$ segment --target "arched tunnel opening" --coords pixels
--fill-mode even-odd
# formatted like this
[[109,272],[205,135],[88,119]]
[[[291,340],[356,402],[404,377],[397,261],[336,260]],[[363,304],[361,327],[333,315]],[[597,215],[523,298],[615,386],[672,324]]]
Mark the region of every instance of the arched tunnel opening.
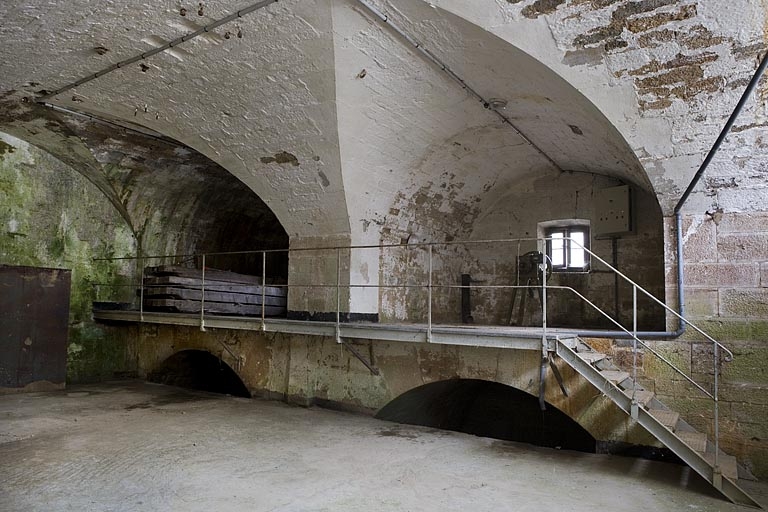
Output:
[[594,453],[596,449],[596,439],[575,421],[549,403],[545,411],[540,410],[538,399],[516,388],[495,382],[471,379],[453,379],[427,384],[406,392],[389,403],[377,413],[376,418],[395,422],[443,429],[503,440],[528,443],[533,445]]
[[[17,145],[24,150],[17,154],[31,153],[31,167],[14,166],[25,180],[36,178],[42,167],[35,158],[43,154],[57,160],[57,169],[63,168],[82,174],[101,193],[106,204],[111,204],[124,223],[119,227],[131,230],[134,241],[145,255],[199,255],[195,258],[162,257],[145,259],[146,266],[171,265],[200,269],[203,265],[199,254],[208,253],[205,267],[255,276],[265,274],[268,282],[278,284],[287,283],[289,236],[277,216],[256,192],[218,163],[189,146],[148,129],[118,128],[107,113],[86,113],[94,118],[84,120],[75,113],[38,108],[34,114],[46,120],[41,132],[16,128],[11,120],[0,115],[0,138],[14,152]],[[15,192],[9,205],[24,211],[37,212],[26,195],[20,193],[22,184],[12,183],[10,190]],[[38,185],[41,196],[59,197],[61,182],[68,184],[72,179],[65,176],[52,183],[45,181]],[[61,203],[69,218],[78,218],[88,214],[80,202]],[[75,150],[69,147],[73,140],[78,141]],[[109,256],[110,247],[106,245],[104,256]],[[264,255],[249,251],[269,251]],[[92,250],[103,250],[99,245]]]
[[235,371],[219,358],[208,352],[199,350],[184,350],[173,355],[164,361],[156,371],[148,375],[148,381],[184,388],[242,397],[250,398],[251,395],[247,388]]

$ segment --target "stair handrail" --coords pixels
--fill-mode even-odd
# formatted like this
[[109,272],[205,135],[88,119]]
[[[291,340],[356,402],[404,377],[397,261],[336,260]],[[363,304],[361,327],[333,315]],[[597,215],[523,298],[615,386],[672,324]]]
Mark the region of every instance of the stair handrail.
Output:
[[[714,455],[713,470],[714,474],[719,476],[714,478],[713,484],[719,489],[718,485],[723,486],[717,483],[717,479],[722,476],[719,466],[720,441],[719,428],[718,370],[717,365],[717,349],[715,349],[714,372],[714,387],[712,393],[691,378],[679,368],[623,326],[616,320],[596,305],[581,293],[569,286],[551,285],[544,284],[544,289],[561,289],[571,291],[617,326],[632,338],[634,342],[639,343],[703,393],[713,401],[713,427]],[[636,373],[637,367],[636,360],[637,346],[635,343],[633,350],[635,357],[633,368],[634,373],[632,398],[633,408],[636,403],[637,381]]]
[[[579,242],[570,237],[564,237],[558,240],[566,240],[575,244],[606,267],[632,285],[634,298],[633,309],[636,330],[637,305],[636,294],[638,289],[655,302],[687,324],[713,344],[713,375],[712,392],[708,391],[696,382],[685,373],[638,338],[636,334],[630,332],[609,315],[596,306],[584,296],[571,287],[548,286],[545,279],[543,286],[544,290],[560,288],[569,289],[619,327],[633,339],[633,353],[634,357],[633,368],[634,375],[633,404],[635,400],[635,393],[637,385],[637,342],[663,361],[675,371],[712,399],[713,403],[713,436],[715,445],[713,470],[716,475],[715,481],[721,477],[721,472],[719,466],[719,411],[719,348],[726,352],[725,362],[733,361],[734,355],[728,348],[682,316],[624,274]],[[683,293],[682,287],[677,293]],[[548,241],[553,238],[544,238]]]
[[[565,237],[557,240],[568,240],[581,248],[587,253],[638,290],[642,292],[653,301],[675,316],[677,318],[692,328],[697,332],[726,352],[726,356],[725,360],[729,362],[733,359],[734,355],[731,350],[684,317],[672,308],[614,267],[602,258],[580,243],[572,238]],[[553,238],[545,238],[548,241]],[[677,293],[683,293],[682,289]]]
[[682,376],[693,385],[710,398],[715,398],[713,394],[690,377],[683,371],[661,354],[655,350],[640,338],[622,325],[620,323],[581,293],[575,289],[569,286],[555,285],[546,285],[546,289],[555,289],[566,290],[572,292],[624,332],[631,338],[647,349],[671,368]]

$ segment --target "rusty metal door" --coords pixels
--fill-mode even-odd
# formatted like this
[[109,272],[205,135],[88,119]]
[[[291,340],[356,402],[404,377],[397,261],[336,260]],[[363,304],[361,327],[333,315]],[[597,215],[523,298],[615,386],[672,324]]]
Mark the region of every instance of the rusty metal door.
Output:
[[71,274],[70,270],[0,265],[0,388],[22,388],[32,383],[46,381],[60,388],[65,384]]

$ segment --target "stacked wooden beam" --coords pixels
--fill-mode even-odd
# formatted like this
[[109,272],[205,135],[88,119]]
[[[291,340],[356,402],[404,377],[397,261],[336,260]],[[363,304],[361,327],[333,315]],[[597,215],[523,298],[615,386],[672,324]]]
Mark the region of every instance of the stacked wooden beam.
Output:
[[202,270],[173,266],[146,267],[144,281],[144,309],[148,310],[192,313],[200,311],[204,292],[204,309],[206,313],[248,316],[260,316],[262,312],[262,295],[264,300],[264,311],[266,316],[277,316],[286,314],[287,288],[263,285],[261,277],[211,269],[205,269],[204,283]]

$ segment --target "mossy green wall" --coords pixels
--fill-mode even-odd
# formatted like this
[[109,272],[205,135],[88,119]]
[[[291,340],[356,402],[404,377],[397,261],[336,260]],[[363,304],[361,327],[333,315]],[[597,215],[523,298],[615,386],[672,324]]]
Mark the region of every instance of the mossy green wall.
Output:
[[67,377],[68,382],[92,381],[112,377],[115,371],[123,371],[126,366],[125,344],[113,342],[105,329],[91,321],[91,302],[103,297],[115,297],[114,290],[119,289],[122,300],[131,300],[132,288],[128,284],[135,280],[133,262],[93,261],[100,257],[133,256],[136,252],[135,239],[129,227],[102,193],[82,175],[44,152],[20,140],[0,133],[0,264],[63,268],[72,269],[72,280]]

